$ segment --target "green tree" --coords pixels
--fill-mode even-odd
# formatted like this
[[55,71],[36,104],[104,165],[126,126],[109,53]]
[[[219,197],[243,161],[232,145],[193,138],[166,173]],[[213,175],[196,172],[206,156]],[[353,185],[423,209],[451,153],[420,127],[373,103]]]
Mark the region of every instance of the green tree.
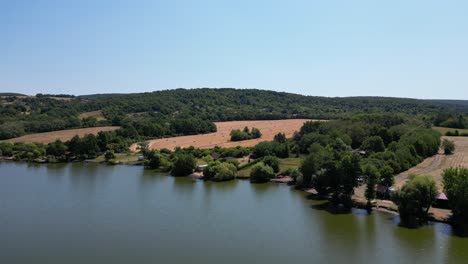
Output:
[[67,149],[67,147],[61,140],[57,139],[55,142],[51,143],[48,144],[46,148],[46,153],[47,155],[51,155],[55,157],[64,157]]
[[375,188],[377,183],[380,176],[380,172],[379,171],[374,165],[370,164],[368,164],[363,168],[363,172],[367,177],[367,184],[365,194],[365,196],[367,200],[367,209],[371,209],[372,206],[371,201],[376,198],[376,193]]
[[114,151],[110,150],[109,150],[105,152],[104,157],[106,162],[108,162],[116,158],[115,153],[114,155]]
[[211,161],[213,162],[209,162],[207,166],[203,171],[203,179],[206,180],[210,180],[215,177],[215,176],[217,172],[217,167],[222,163],[219,161]]
[[341,193],[343,197],[342,199],[349,208],[351,205],[351,198],[354,193],[354,189],[358,184],[358,177],[361,173],[361,168],[360,164],[361,158],[357,153],[351,153],[353,154],[348,154],[344,156],[341,160],[340,165],[342,173],[342,177],[338,184],[341,189]]
[[442,143],[442,147],[444,150],[445,155],[449,155],[454,153],[455,149],[455,145],[454,142],[447,139],[444,139]]
[[394,171],[392,167],[388,165],[384,165],[384,166],[380,168],[379,173],[380,171],[380,176],[381,184],[388,187],[392,186],[394,181],[394,176],[393,178]]
[[186,176],[192,173],[196,166],[196,161],[194,157],[192,155],[188,154],[178,154],[175,158],[175,159],[172,170],[172,175],[175,176]]
[[145,162],[144,163],[146,168],[153,169],[158,169],[161,165],[161,160],[162,156],[158,151],[152,150],[148,150],[144,152],[145,160]]
[[454,215],[456,219],[462,222],[468,222],[468,169],[463,167],[454,167],[446,169],[442,172],[444,189],[448,199]]
[[372,136],[365,139],[361,146],[361,149],[372,153],[377,152],[381,152],[385,151],[385,147],[384,142],[380,136]]
[[237,169],[233,164],[225,162],[220,164],[216,167],[216,173],[213,178],[214,181],[225,181],[230,180],[235,178],[236,176]]
[[278,158],[274,156],[267,156],[263,158],[263,163],[266,165],[271,167],[275,173],[278,173],[280,169],[279,165],[280,163]]
[[259,138],[263,135],[262,134],[258,128],[253,127],[250,134],[251,134],[251,138]]
[[286,141],[286,137],[285,133],[281,133],[281,132],[275,135],[273,140],[279,143],[285,143]]
[[409,182],[404,185],[401,189],[397,191],[393,197],[394,202],[398,205],[399,212],[401,221],[403,225],[414,226],[426,220],[431,205],[435,200],[437,196],[437,189],[435,181],[431,176],[423,175],[412,175]]
[[252,169],[250,173],[250,182],[254,183],[258,183],[267,182],[272,178],[274,178],[275,174],[272,168],[263,164],[260,163],[255,165]]

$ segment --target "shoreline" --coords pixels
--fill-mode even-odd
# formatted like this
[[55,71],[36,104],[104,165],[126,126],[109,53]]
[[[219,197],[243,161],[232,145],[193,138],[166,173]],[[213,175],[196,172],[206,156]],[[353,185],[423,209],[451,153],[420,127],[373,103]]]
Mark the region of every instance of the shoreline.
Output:
[[[143,166],[142,161],[125,162],[119,161],[116,163],[111,163],[94,159],[95,160],[85,160],[81,161],[77,160],[72,161],[58,162],[50,163],[46,162],[15,160],[11,157],[0,156],[0,161],[6,161],[22,163],[49,164],[58,164],[81,163],[86,164],[90,163],[111,166],[121,165],[128,166]],[[442,223],[454,226],[454,222],[450,220],[452,214],[451,210],[431,207],[429,212],[428,221]],[[373,202],[372,211],[382,212],[391,214],[395,216],[399,215],[397,206],[392,201],[388,200],[375,199]],[[352,200],[353,204],[352,208],[361,209],[365,209],[368,201],[364,198],[357,195],[353,195]],[[286,185],[291,188],[295,188],[290,185],[291,180],[288,176],[283,178],[274,178],[267,182],[269,184],[282,185]],[[297,189],[300,191],[309,194],[317,194],[313,188],[304,189]],[[198,180],[202,180],[201,176],[194,177],[194,173],[186,177]],[[248,180],[250,177],[238,177],[233,180]],[[162,172],[157,170],[152,170],[156,172]]]

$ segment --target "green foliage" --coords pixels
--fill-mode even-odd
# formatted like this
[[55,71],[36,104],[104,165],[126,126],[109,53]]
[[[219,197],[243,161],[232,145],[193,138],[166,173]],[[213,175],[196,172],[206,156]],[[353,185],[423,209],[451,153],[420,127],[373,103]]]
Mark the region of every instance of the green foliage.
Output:
[[193,171],[196,167],[196,161],[194,157],[192,155],[188,154],[178,154],[175,158],[175,159],[172,170],[172,175],[175,176],[186,176],[192,173]]
[[13,150],[13,143],[7,142],[0,142],[0,151],[2,152],[2,156],[6,156],[9,157],[13,156],[14,151]]
[[214,161],[216,162],[211,162],[204,170],[203,174],[204,176],[204,180],[223,181],[225,181],[233,179],[236,177],[237,168],[232,164],[226,162],[222,163],[218,161]]
[[455,151],[455,146],[454,142],[447,139],[444,139],[442,143],[442,147],[444,150],[445,155],[449,155],[454,153],[453,152]]
[[261,131],[257,128],[253,127],[251,131],[251,134],[252,138],[257,139],[255,138],[260,138],[262,135]]
[[373,165],[369,164],[364,167],[363,170],[364,175],[366,175],[367,179],[367,184],[365,194],[365,196],[367,200],[367,204],[368,208],[371,208],[371,202],[376,196],[376,190],[375,192],[376,185],[379,180],[380,174],[379,170]]
[[421,222],[426,220],[429,209],[431,205],[435,200],[437,196],[437,189],[435,181],[431,176],[423,175],[413,175],[408,183],[407,183],[399,190],[395,194],[393,200],[397,204],[401,220],[403,225],[415,226]]
[[255,158],[261,158],[267,156],[275,156],[281,158],[285,158],[289,157],[289,148],[287,144],[285,143],[280,143],[273,141],[265,141],[258,144],[253,148],[252,153]]
[[393,185],[394,179],[393,175],[394,173],[394,169],[389,165],[385,165],[381,167],[379,171],[380,175],[380,183],[385,186],[389,187]]
[[230,160],[226,160],[225,163],[228,163],[234,165],[236,169],[238,169],[240,165],[240,162],[238,160],[234,159],[228,159]]
[[258,183],[267,182],[271,179],[275,177],[275,174],[272,168],[268,166],[261,163],[255,165],[252,169],[250,173],[250,182],[254,183]]
[[264,164],[272,168],[275,173],[278,173],[280,168],[279,169],[280,162],[278,158],[274,156],[265,156],[262,161],[263,161]]
[[457,128],[462,129],[467,128],[467,124],[465,119],[463,115],[461,114],[457,115],[453,113],[447,112],[439,112],[435,117],[433,122],[435,126],[447,127],[452,128]]
[[289,171],[289,175],[293,180],[293,181],[297,183],[297,180],[300,178],[302,178],[302,174],[298,168],[293,168]]
[[285,143],[286,141],[286,137],[285,133],[283,133],[279,132],[279,133],[275,135],[273,140],[279,143]]
[[365,139],[360,148],[371,153],[377,152],[381,152],[385,151],[385,146],[383,140],[380,136],[372,136]]
[[113,151],[111,150],[109,150],[105,152],[104,157],[106,162],[108,162],[116,158],[116,157]]
[[468,169],[463,167],[452,168],[445,169],[442,175],[443,179],[444,190],[446,194],[448,199],[454,215],[457,220],[466,223],[468,220]]
[[253,127],[251,131],[250,132],[248,127],[245,127],[242,131],[238,129],[234,130],[233,129],[230,133],[231,139],[229,140],[234,141],[239,141],[251,139],[259,138],[263,135],[262,134],[258,128]]
[[88,134],[81,138],[76,135],[69,141],[65,143],[68,147],[69,151],[76,155],[80,160],[89,159],[95,158],[100,152],[100,147],[99,149],[97,138],[92,134]]
[[65,160],[65,155],[67,150],[67,146],[61,141],[59,140],[54,141],[56,142],[50,143],[46,146],[46,155],[52,156],[56,158],[55,159]]

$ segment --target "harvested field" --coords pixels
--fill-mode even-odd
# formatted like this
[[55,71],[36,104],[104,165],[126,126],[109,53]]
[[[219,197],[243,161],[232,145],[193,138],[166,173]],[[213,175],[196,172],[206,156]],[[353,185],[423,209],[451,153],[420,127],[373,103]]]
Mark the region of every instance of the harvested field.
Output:
[[454,154],[450,155],[444,155],[441,149],[438,154],[432,157],[426,159],[422,162],[416,166],[412,168],[407,171],[401,173],[395,177],[395,186],[398,188],[402,187],[407,180],[410,174],[424,174],[428,175],[433,176],[436,181],[439,191],[443,191],[442,181],[442,177],[441,175],[444,169],[451,167],[462,166],[468,168],[468,137],[447,137],[445,136],[441,139],[449,139],[455,143],[455,150]]
[[31,134],[20,137],[9,139],[3,141],[10,142],[25,142],[48,143],[53,142],[58,139],[62,141],[70,140],[73,136],[78,135],[81,137],[87,134],[92,134],[96,135],[99,131],[111,131],[120,128],[116,126],[107,126],[105,127],[95,127],[89,128],[73,129],[57,131]]
[[438,131],[442,133],[442,135],[445,135],[448,131],[453,132],[457,131],[461,134],[464,133],[468,134],[468,129],[457,129],[453,128],[437,127],[433,127],[433,129]]
[[[158,139],[149,141],[149,149],[160,149],[165,148],[173,150],[177,147],[187,147],[192,146],[204,149],[209,149],[216,146],[223,147],[233,147],[237,146],[250,147],[254,146],[262,141],[271,141],[277,133],[281,132],[285,133],[287,137],[292,137],[294,132],[299,130],[303,123],[310,120],[306,119],[290,119],[286,120],[237,121],[225,122],[216,122],[217,132],[213,133],[189,136],[184,136]],[[230,141],[230,132],[235,129],[242,129],[246,126],[250,128],[255,127],[259,129],[262,134],[262,138],[233,142]],[[136,152],[137,145],[132,145],[131,150]]]
[[102,110],[97,110],[99,111],[94,111],[82,113],[79,116],[80,119],[91,117],[94,117],[98,120],[96,121],[106,120],[106,119],[103,115]]

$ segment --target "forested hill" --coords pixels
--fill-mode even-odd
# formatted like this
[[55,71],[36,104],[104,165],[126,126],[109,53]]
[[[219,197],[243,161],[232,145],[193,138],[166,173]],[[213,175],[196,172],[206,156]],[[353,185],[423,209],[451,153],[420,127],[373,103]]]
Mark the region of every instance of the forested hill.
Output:
[[199,116],[205,119],[216,121],[254,119],[305,118],[311,118],[330,119],[358,113],[404,113],[412,115],[419,114],[435,114],[441,111],[453,111],[468,112],[468,104],[438,101],[431,101],[401,98],[371,97],[349,97],[337,98],[310,96],[279,92],[251,89],[214,89],[203,88],[199,89],[180,89],[159,91],[150,93],[126,94],[106,94],[82,96],[81,99],[85,99],[91,110],[104,109],[107,115],[117,111],[126,113],[135,112],[158,112],[164,114],[187,114]]
[[[10,138],[29,133],[42,132],[72,128],[102,125],[114,125],[131,124],[140,132],[147,136],[199,133],[212,130],[213,125],[203,122],[212,121],[300,118],[333,119],[363,113],[396,113],[414,116],[422,116],[438,125],[443,124],[454,127],[463,127],[468,111],[468,101],[423,100],[400,98],[370,97],[351,97],[337,98],[310,96],[254,89],[233,89],[229,88],[219,89],[199,88],[201,89],[184,89],[166,90],[147,93],[123,94],[103,94],[80,96],[40,94],[36,96],[0,96],[0,139]],[[97,120],[90,116],[78,116],[82,113],[101,110],[103,115]],[[187,132],[182,128],[195,123],[202,125]],[[160,124],[157,129],[152,124]]]

